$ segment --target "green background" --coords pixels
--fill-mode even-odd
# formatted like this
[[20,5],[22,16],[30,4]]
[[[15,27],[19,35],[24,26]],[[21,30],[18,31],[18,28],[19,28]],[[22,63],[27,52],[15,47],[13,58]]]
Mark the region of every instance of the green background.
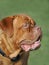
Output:
[[23,13],[26,14],[30,16],[36,21],[37,25],[39,25],[41,27],[43,34],[42,41],[41,42],[41,46],[38,50],[34,51],[31,51],[28,62],[28,65],[49,65],[49,0],[0,0],[0,20],[3,18],[11,15],[15,15],[21,13],[19,14]]

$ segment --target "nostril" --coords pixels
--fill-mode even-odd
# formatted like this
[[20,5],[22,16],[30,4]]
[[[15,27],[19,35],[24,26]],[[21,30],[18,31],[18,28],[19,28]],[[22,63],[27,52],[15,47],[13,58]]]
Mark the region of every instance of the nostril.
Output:
[[37,30],[41,30],[41,28],[39,27],[37,27]]

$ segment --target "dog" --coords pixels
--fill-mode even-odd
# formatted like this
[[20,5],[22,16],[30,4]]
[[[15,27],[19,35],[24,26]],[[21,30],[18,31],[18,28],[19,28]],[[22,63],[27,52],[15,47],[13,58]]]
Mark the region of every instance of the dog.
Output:
[[27,65],[29,55],[30,51],[32,51],[40,47],[42,45],[40,43],[42,35],[42,32],[40,27],[36,25],[35,21],[32,19],[30,19],[32,18],[24,14],[20,14],[18,15],[7,17],[1,20],[0,25],[0,65]]

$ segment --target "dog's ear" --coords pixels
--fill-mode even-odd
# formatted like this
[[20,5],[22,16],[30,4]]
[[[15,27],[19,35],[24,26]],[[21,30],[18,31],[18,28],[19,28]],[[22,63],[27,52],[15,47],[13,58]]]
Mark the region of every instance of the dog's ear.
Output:
[[0,23],[0,26],[3,30],[5,32],[9,35],[10,35],[10,37],[13,32],[13,17],[7,17],[3,19],[2,19]]

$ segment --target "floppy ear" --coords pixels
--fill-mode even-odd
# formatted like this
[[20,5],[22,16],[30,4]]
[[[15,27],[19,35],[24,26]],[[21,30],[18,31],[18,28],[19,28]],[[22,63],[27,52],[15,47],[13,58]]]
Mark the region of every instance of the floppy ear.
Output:
[[3,21],[0,22],[0,26],[3,30],[5,32],[10,36],[13,34],[13,17],[7,17],[1,20]]

